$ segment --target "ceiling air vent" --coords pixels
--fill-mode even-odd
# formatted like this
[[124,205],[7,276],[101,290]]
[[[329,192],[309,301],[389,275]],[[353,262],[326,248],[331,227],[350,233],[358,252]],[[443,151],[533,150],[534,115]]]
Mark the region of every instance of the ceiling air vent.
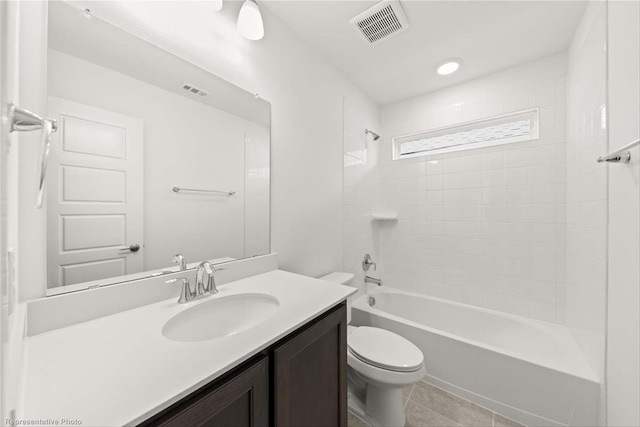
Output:
[[191,93],[196,94],[200,96],[207,96],[208,94],[207,92],[192,85],[187,83],[183,83],[182,89],[183,89]]
[[396,34],[405,30],[409,27],[409,23],[405,14],[399,1],[395,0],[383,0],[360,14],[349,21],[351,25],[355,27],[357,31],[365,40],[371,44],[376,44]]

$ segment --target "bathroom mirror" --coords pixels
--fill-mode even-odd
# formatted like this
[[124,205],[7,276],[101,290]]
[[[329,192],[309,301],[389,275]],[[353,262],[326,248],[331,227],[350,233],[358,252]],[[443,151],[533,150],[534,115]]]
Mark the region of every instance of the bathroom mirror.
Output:
[[48,116],[58,120],[59,128],[52,141],[46,185],[47,247],[47,291],[49,295],[163,274],[177,269],[171,258],[181,252],[189,265],[206,260],[221,262],[269,253],[270,161],[270,103],[104,21],[62,2],[50,2],[48,30]]

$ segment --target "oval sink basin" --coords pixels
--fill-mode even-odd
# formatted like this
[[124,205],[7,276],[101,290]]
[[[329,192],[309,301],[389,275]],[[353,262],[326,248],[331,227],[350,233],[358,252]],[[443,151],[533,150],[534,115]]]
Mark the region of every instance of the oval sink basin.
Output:
[[163,335],[170,340],[181,342],[189,342],[211,340],[226,337],[247,330],[272,316],[277,310],[280,302],[275,297],[265,294],[255,294],[239,294],[213,299],[207,302],[201,303],[178,314],[167,321],[162,330]]

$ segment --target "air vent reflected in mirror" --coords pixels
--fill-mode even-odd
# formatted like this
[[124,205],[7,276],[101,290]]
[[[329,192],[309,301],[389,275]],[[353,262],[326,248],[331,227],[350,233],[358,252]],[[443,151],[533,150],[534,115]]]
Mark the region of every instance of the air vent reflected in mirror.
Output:
[[183,89],[197,95],[202,96],[207,96],[208,94],[207,92],[192,85],[187,83],[183,83],[182,89]]

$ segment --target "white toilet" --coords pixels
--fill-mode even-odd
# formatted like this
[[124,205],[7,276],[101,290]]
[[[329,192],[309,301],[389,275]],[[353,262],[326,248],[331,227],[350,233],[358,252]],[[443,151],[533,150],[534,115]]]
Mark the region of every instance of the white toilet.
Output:
[[[404,426],[405,419],[404,415],[402,389],[416,383],[424,378],[425,372],[423,355],[420,349],[408,340],[392,332],[379,328],[364,326],[360,327],[348,326],[348,406],[351,411],[373,426]],[[335,272],[321,278],[323,280],[349,285],[353,280],[354,274]]]

